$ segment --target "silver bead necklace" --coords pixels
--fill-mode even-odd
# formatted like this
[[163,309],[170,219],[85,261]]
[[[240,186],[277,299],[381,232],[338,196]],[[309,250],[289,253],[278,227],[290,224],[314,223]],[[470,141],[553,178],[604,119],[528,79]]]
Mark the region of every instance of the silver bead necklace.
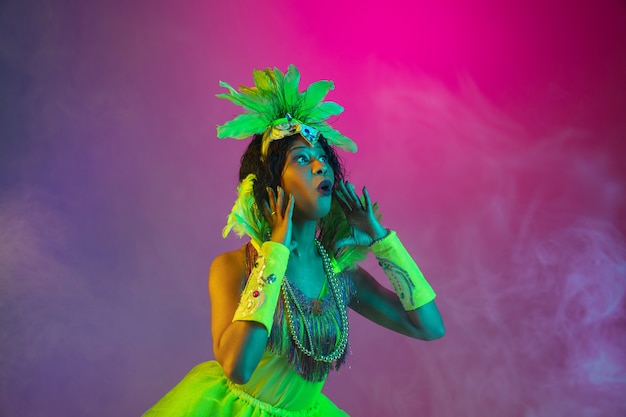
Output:
[[[292,339],[298,349],[306,355],[312,357],[315,361],[329,362],[333,362],[340,358],[344,352],[348,342],[348,318],[347,309],[344,303],[338,280],[336,275],[333,271],[332,264],[329,256],[322,244],[316,238],[315,242],[317,249],[323,261],[324,270],[340,316],[341,325],[340,332],[340,340],[335,346],[334,351],[327,355],[315,352],[311,329],[303,308],[298,302],[295,296],[288,280],[284,278],[282,289],[285,305],[285,312],[288,328]],[[302,318],[305,329],[304,333],[310,349],[306,347],[304,342],[300,340],[294,326],[294,307]]]

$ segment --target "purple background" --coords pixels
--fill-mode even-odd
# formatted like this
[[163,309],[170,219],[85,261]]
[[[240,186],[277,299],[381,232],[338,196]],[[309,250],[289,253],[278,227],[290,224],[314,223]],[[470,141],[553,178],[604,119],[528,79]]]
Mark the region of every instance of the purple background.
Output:
[[[331,375],[324,392],[353,416],[534,417],[626,416],[626,241],[626,5],[623,0],[427,1],[296,2],[286,1],[65,1],[3,0],[0,9],[0,416],[139,416],[197,363],[212,358],[206,276],[212,257],[243,243],[234,237],[223,240],[220,233],[235,196],[239,158],[248,142],[215,139],[215,127],[239,113],[237,107],[217,98],[219,80],[250,86],[252,69],[297,64],[303,74],[302,86],[323,78],[335,80],[336,89],[327,97],[347,107],[334,126],[360,144],[359,154],[344,156],[352,182],[367,186],[380,205],[386,227],[395,228],[434,286],[448,332],[443,339],[428,343],[406,339],[352,316],[350,367]],[[366,265],[384,281],[371,259]]]

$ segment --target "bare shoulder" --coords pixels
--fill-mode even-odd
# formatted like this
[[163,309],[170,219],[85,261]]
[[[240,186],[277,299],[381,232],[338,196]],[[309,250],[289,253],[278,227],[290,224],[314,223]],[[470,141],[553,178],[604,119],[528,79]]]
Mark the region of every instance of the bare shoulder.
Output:
[[246,244],[235,250],[222,253],[215,257],[211,264],[209,272],[209,288],[218,284],[221,286],[229,286],[234,285],[238,286],[247,278],[246,263]]
[[216,256],[211,265],[211,270],[218,269],[235,269],[240,268],[245,269],[246,255],[246,244],[235,250],[222,253]]

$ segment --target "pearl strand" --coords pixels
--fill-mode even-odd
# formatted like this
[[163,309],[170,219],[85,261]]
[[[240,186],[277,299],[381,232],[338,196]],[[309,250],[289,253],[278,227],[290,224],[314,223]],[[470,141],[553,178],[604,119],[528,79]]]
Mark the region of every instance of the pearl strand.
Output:
[[[344,352],[348,342],[348,316],[346,307],[341,296],[336,274],[332,271],[332,265],[328,254],[325,249],[319,241],[315,240],[318,251],[322,257],[324,270],[329,282],[331,291],[340,314],[341,326],[340,331],[341,333],[339,342],[332,353],[327,355],[316,354],[312,338],[312,333],[303,310],[297,301],[287,279],[285,279],[282,289],[285,302],[285,310],[287,322],[291,337],[298,349],[315,360],[325,362],[333,362],[338,359]],[[311,349],[308,349],[300,339],[296,333],[293,322],[293,313],[290,304],[290,298],[301,316],[305,327],[305,332],[308,343]]]

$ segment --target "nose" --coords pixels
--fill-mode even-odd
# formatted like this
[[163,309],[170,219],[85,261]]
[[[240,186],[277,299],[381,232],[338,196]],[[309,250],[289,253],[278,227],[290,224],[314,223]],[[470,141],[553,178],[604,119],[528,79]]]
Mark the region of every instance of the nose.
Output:
[[323,162],[318,160],[318,162],[314,168],[314,173],[318,175],[324,175],[328,172],[328,168],[327,164]]

